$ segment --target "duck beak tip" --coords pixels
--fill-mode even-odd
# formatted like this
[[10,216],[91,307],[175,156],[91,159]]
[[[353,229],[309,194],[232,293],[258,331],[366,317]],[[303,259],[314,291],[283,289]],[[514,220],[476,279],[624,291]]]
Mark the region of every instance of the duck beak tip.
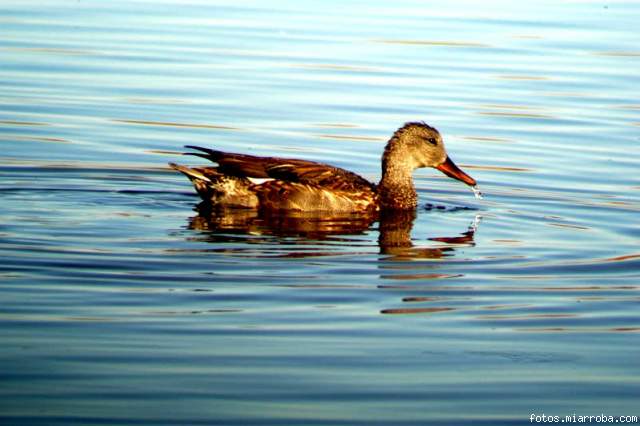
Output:
[[448,156],[443,163],[435,167],[449,177],[459,180],[470,186],[476,186],[477,183],[475,179],[463,172]]

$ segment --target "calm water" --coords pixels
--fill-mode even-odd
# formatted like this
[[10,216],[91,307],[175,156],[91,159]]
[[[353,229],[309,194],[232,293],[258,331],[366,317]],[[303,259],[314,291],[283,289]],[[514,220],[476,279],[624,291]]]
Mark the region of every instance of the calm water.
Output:
[[[3,424],[160,425],[323,425],[530,424],[530,415],[640,415],[640,283],[639,32],[640,4],[628,2],[433,2],[235,2],[5,1],[0,4],[0,327],[0,418]],[[379,158],[386,140],[403,122],[423,119],[441,130],[452,158],[478,181],[486,199],[477,201],[469,189],[429,168],[415,172],[421,202],[415,217],[391,218],[391,224],[297,218],[202,217],[193,210],[198,201],[187,179],[165,167],[168,160],[199,165],[198,159],[176,156],[187,143],[240,152],[300,157],[344,166],[374,180],[379,179]],[[387,247],[384,242],[389,232],[406,243],[404,248]]]

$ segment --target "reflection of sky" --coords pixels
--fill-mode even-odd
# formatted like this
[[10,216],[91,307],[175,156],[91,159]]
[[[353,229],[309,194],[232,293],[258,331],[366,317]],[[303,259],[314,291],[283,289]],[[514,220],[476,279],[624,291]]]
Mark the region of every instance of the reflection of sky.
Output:
[[[141,164],[157,166],[168,160],[150,152],[178,150],[184,144],[200,141],[236,151],[306,157],[348,167],[376,180],[383,141],[404,121],[423,119],[441,129],[452,157],[478,179],[489,203],[521,204],[507,188],[514,188],[535,199],[559,203],[552,208],[540,201],[526,207],[537,215],[562,216],[553,223],[598,229],[600,258],[612,257],[616,242],[631,245],[640,185],[636,152],[638,122],[638,70],[637,4],[629,2],[433,2],[426,7],[423,2],[294,2],[213,4],[209,2],[60,2],[4,2],[0,11],[2,23],[0,85],[3,95],[0,119],[1,162],[21,164],[42,163]],[[427,169],[415,172],[421,196],[427,197],[433,187],[468,197],[470,193]],[[546,246],[582,245],[594,235],[555,228],[538,237]],[[578,208],[599,207],[582,217]],[[506,230],[522,237],[515,226]]]
[[[216,130],[259,127],[261,141],[246,133],[226,132],[224,144],[253,146],[266,152],[296,150],[310,153],[320,159],[378,174],[379,143],[404,121],[423,118],[440,128],[461,162],[496,168],[544,169],[544,178],[569,187],[584,183],[585,173],[598,185],[623,185],[634,162],[625,158],[637,127],[636,100],[638,50],[634,37],[636,5],[623,2],[532,2],[433,2],[370,3],[254,2],[239,5],[202,3],[45,2],[33,8],[19,1],[3,5],[2,86],[8,108],[0,114],[5,121],[19,120],[12,112],[55,126],[11,129],[4,134],[39,141],[37,150],[23,143],[11,145],[19,157],[123,161],[152,161],[140,149],[169,150]],[[343,128],[311,130],[309,124],[346,124]],[[612,164],[619,169],[615,174],[606,169]],[[135,122],[181,125],[139,125]],[[585,142],[606,139],[606,144]],[[603,155],[613,163],[602,163]]]
[[[5,37],[0,42],[4,62],[0,73],[4,102],[0,118],[4,123],[0,138],[8,149],[4,162],[90,162],[94,164],[164,164],[168,158],[157,155],[197,141],[235,151],[309,158],[350,168],[373,180],[378,179],[380,151],[392,131],[405,121],[423,119],[441,129],[452,158],[479,181],[488,203],[506,185],[527,189],[533,197],[564,200],[555,213],[571,217],[576,204],[619,204],[622,209],[638,200],[637,159],[629,156],[637,142],[637,50],[630,29],[637,6],[622,2],[602,4],[583,2],[545,3],[477,2],[417,3],[342,4],[282,2],[265,6],[261,1],[240,6],[197,2],[177,5],[170,2],[125,4],[108,2],[70,4],[51,2],[34,9],[22,3],[6,4],[2,13]],[[471,194],[431,170],[416,170],[416,183],[421,194],[428,194],[432,186]],[[622,221],[636,211],[618,211]],[[542,214],[548,206],[531,206]]]
[[[210,418],[236,420],[248,413],[284,424],[329,424],[335,417],[373,419],[390,424],[418,424],[414,419],[459,417],[462,403],[467,417],[524,422],[529,409],[590,408],[624,414],[637,405],[637,359],[629,332],[638,330],[637,302],[640,183],[638,176],[638,4],[627,2],[354,2],[176,2],[3,2],[0,6],[0,194],[0,261],[3,339],[3,411],[24,415],[73,414],[108,424],[107,415],[146,424],[196,424]],[[374,180],[379,177],[383,143],[405,120],[424,120],[441,130],[452,158],[478,181],[486,199],[477,201],[467,187],[427,168],[414,173],[421,206],[403,234],[410,246],[381,253],[377,226],[348,229],[360,233],[317,241],[294,237],[283,240],[261,229],[216,233],[196,225],[193,190],[187,179],[166,169],[168,161],[200,164],[201,160],[177,155],[187,143],[237,152],[307,158],[350,168]],[[388,397],[402,409],[381,404]],[[192,417],[171,422],[183,412]],[[445,208],[424,209],[426,202]]]

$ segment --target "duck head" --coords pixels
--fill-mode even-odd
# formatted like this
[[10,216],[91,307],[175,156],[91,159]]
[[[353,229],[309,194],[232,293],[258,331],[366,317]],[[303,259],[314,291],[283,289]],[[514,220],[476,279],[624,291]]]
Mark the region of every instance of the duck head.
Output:
[[470,186],[476,186],[476,181],[460,169],[449,157],[446,151],[442,137],[438,130],[422,122],[409,122],[396,131],[387,145],[383,158],[383,175],[391,168],[401,167],[410,172],[418,168],[427,167],[434,167],[450,177],[459,180]]

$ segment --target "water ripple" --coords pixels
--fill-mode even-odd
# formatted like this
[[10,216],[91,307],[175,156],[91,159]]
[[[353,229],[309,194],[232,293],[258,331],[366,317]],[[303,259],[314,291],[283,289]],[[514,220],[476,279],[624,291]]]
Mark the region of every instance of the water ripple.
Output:
[[[510,425],[527,423],[529,414],[632,414],[637,411],[640,253],[638,158],[637,41],[637,4],[578,2],[440,2],[424,6],[406,2],[330,3],[188,2],[65,2],[46,0],[34,7],[27,2],[6,2],[1,7],[0,116],[0,287],[2,338],[0,421],[7,424],[398,425]],[[404,121],[423,120],[439,128],[451,157],[477,179],[486,198],[475,201],[469,189],[429,168],[413,173],[420,205],[414,215],[397,212],[386,217],[278,216],[243,211],[219,216],[203,213],[190,183],[165,165],[169,160],[202,164],[201,159],[181,156],[182,146],[192,144],[248,154],[304,158],[345,167],[377,182],[385,142]]]

